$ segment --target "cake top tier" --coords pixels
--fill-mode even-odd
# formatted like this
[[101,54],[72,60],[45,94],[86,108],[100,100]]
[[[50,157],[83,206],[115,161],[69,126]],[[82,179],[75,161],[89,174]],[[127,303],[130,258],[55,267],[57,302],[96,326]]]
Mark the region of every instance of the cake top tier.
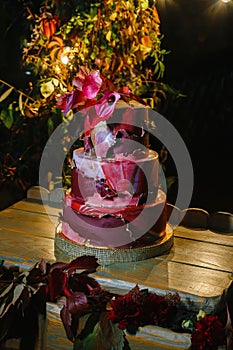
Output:
[[[73,81],[73,90],[63,93],[57,100],[58,107],[61,108],[65,115],[69,113],[73,113],[75,118],[78,117],[82,118],[84,123],[83,131],[84,147],[85,152],[101,157],[111,156],[117,153],[125,153],[130,140],[148,147],[148,140],[146,136],[145,129],[147,122],[147,108],[142,100],[137,97],[125,86],[116,92],[113,85],[108,79],[101,76],[98,71],[91,71],[86,68],[81,68],[78,74]],[[127,142],[121,141],[126,139]]]

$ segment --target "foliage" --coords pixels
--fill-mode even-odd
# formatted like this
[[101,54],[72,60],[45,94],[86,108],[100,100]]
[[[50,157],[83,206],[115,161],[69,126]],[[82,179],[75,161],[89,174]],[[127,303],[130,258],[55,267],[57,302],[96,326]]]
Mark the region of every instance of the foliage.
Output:
[[[45,314],[46,301],[58,302],[61,306],[60,314],[67,336],[74,344],[74,349],[95,349],[100,347],[106,350],[113,349],[117,350],[130,349],[125,331],[135,335],[139,328],[148,325],[153,325],[170,328],[174,331],[189,332],[192,340],[192,349],[199,350],[217,349],[218,345],[225,345],[225,328],[217,315],[207,315],[201,310],[197,315],[194,311],[186,310],[181,308],[179,295],[169,293],[163,296],[152,293],[145,289],[141,290],[137,285],[125,295],[115,294],[103,289],[99,283],[89,275],[95,271],[99,265],[96,258],[89,256],[83,256],[77,258],[69,263],[57,262],[50,264],[42,260],[29,271],[21,272],[14,268],[7,268],[1,263],[0,272],[0,342],[13,337],[22,338],[23,334],[30,333],[17,326],[17,322],[25,327],[31,325],[29,317],[37,318],[39,313]],[[32,342],[29,347],[21,347],[22,349],[33,348]],[[30,310],[35,311],[30,314]]]
[[92,69],[98,69],[100,73],[113,82],[117,89],[125,85],[134,93],[138,95],[146,94],[154,88],[155,81],[163,77],[165,67],[163,61],[167,51],[161,48],[162,35],[160,33],[160,20],[154,3],[147,0],[138,2],[134,0],[122,1],[96,0],[91,2],[69,1],[64,1],[62,5],[60,1],[47,1],[45,6],[40,8],[40,14],[32,14],[29,9],[29,18],[34,26],[31,38],[25,45],[23,59],[26,66],[32,69],[35,75],[39,75],[39,84],[42,94],[47,97],[57,90],[69,90],[70,85],[80,66],[84,65]]
[[[77,0],[71,1],[52,0],[32,2],[28,0],[23,2],[20,13],[24,18],[26,32],[22,43],[22,68],[29,74],[30,80],[25,88],[18,89],[1,79],[0,94],[0,127],[4,135],[0,150],[1,165],[0,172],[1,182],[7,178],[15,181],[19,181],[23,189],[29,187],[37,181],[37,173],[32,179],[22,180],[20,169],[22,165],[29,175],[33,169],[38,169],[40,157],[47,139],[59,123],[69,120],[56,107],[56,95],[71,91],[73,78],[79,70],[80,65],[84,64],[91,69],[98,69],[106,78],[110,78],[118,90],[122,86],[128,86],[136,95],[151,97],[157,106],[167,87],[160,81],[164,73],[164,58],[167,52],[161,48],[162,38],[160,31],[160,23],[156,7],[153,1],[146,0],[142,1],[130,0],[126,1],[118,0],[113,3],[107,0],[81,2]],[[63,139],[65,150],[67,142]]]

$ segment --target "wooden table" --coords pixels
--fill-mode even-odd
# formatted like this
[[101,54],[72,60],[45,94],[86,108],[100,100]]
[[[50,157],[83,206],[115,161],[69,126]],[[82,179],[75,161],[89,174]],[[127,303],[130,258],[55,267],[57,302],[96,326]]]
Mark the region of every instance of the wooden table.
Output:
[[[233,260],[233,235],[216,233],[209,230],[195,230],[180,226],[174,230],[174,244],[169,252],[161,256],[135,263],[117,264],[99,268],[95,276],[105,287],[122,293],[126,292],[137,284],[162,294],[168,291],[177,291],[184,302],[192,301],[192,305],[198,309],[201,308],[210,313],[219,301],[224,291],[228,290],[232,282]],[[4,259],[7,264],[17,264],[24,268],[29,268],[42,258],[54,262],[54,243],[55,225],[59,210],[50,206],[48,215],[41,201],[25,199],[0,212],[0,259]],[[66,340],[63,328],[58,318],[56,318],[57,306],[48,304],[48,312],[51,328],[48,327],[48,343],[46,349],[72,349],[70,342]],[[172,339],[170,346],[160,343],[156,347],[152,340],[153,336],[150,331],[148,326],[145,332],[132,340],[137,341],[132,349],[164,349],[168,348],[179,349],[188,349],[188,339],[178,334],[176,340]],[[149,343],[147,348],[144,343],[140,348],[140,339]]]

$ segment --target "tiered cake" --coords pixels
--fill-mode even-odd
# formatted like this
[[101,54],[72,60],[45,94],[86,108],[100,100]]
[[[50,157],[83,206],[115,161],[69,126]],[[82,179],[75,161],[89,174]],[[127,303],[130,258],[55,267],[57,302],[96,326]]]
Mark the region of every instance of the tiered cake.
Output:
[[[148,108],[136,102],[126,103],[120,100],[116,104],[113,112],[110,117],[96,120],[95,111],[89,110],[88,115],[88,121],[84,130],[84,147],[74,150],[72,162],[72,184],[70,190],[65,193],[62,221],[56,233],[55,244],[55,254],[59,257],[72,259],[78,256],[87,254],[96,256],[100,263],[106,264],[114,262],[139,260],[151,257],[159,254],[165,250],[169,249],[172,244],[172,229],[167,225],[166,202],[166,194],[159,188],[158,171],[159,162],[157,153],[149,149],[147,126]],[[107,103],[111,104],[111,98]]]

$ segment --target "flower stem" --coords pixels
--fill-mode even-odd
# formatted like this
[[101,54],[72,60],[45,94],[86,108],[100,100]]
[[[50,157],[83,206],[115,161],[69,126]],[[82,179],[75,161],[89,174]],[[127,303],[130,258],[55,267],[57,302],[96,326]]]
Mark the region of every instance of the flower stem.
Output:
[[9,87],[12,88],[18,93],[24,96],[28,99],[29,99],[34,102],[36,102],[36,100],[35,100],[20,90],[16,89],[15,87],[10,84],[6,82],[1,79],[0,78],[0,82]]

